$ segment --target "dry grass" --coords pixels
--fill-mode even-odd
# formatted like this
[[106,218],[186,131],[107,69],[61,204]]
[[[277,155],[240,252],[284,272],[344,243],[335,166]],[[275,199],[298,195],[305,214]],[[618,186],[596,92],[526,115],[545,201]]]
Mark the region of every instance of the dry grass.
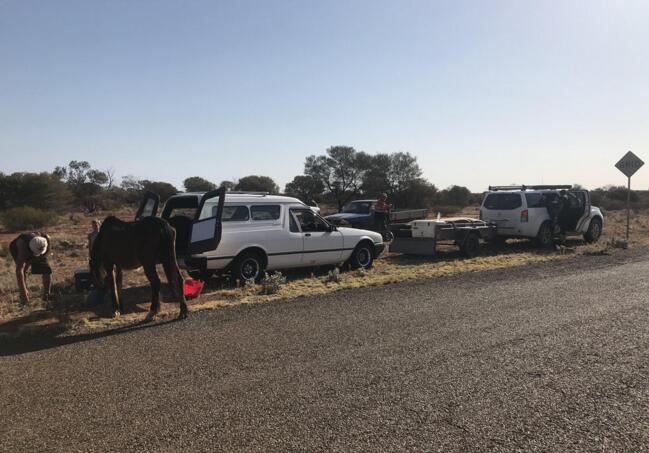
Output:
[[[419,258],[385,254],[376,263],[373,269],[367,272],[343,272],[339,282],[328,282],[326,270],[290,272],[288,282],[273,295],[262,295],[259,287],[255,285],[242,288],[229,288],[225,282],[217,280],[207,287],[199,299],[190,303],[190,310],[212,309],[229,305],[259,303],[308,295],[320,295],[343,289],[358,288],[419,279],[424,279],[563,259],[570,255],[597,252],[603,250],[612,237],[623,237],[625,230],[625,213],[621,211],[605,213],[604,235],[598,244],[586,245],[580,240],[570,241],[565,253],[536,249],[528,241],[512,241],[497,251],[485,246],[482,256],[466,260],[453,248],[443,249],[436,258]],[[76,214],[75,219],[62,218],[60,224],[48,231],[53,239],[53,255],[51,259],[54,270],[53,285],[56,301],[52,309],[46,311],[38,298],[42,289],[38,276],[31,276],[29,281],[33,305],[27,313],[18,311],[18,293],[15,280],[13,262],[6,252],[6,244],[16,235],[0,234],[0,254],[0,335],[29,332],[35,328],[55,325],[69,331],[105,328],[141,320],[148,308],[150,294],[147,280],[141,270],[126,273],[122,295],[130,312],[117,320],[107,318],[108,307],[91,307],[86,300],[86,295],[74,292],[72,277],[75,268],[87,266],[87,252],[85,240],[91,217]],[[630,246],[649,245],[649,211],[633,213]],[[162,303],[162,317],[175,315],[178,310],[175,304]],[[476,216],[477,208],[470,208],[458,214]],[[124,211],[117,213],[122,218],[131,218],[132,212]],[[168,296],[163,288],[163,300]]]

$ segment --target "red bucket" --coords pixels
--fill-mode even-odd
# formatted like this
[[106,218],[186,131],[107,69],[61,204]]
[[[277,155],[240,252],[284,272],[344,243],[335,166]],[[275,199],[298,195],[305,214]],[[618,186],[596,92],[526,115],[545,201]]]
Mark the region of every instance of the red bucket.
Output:
[[204,285],[202,281],[192,279],[188,279],[183,282],[183,289],[184,295],[186,299],[192,299],[197,298],[200,294],[202,290]]

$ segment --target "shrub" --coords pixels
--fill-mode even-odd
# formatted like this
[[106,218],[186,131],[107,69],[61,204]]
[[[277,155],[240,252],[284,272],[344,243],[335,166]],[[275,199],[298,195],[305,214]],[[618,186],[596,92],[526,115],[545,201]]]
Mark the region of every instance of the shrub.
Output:
[[355,273],[356,277],[362,278],[368,275],[366,274],[368,273],[366,269],[362,267],[361,267],[357,269],[356,269]]
[[327,282],[340,283],[342,279],[342,276],[339,269],[337,267],[327,273],[326,280]]
[[286,284],[286,277],[280,272],[276,272],[270,275],[267,272],[261,282],[261,294],[269,295],[278,293],[282,285]]
[[2,213],[1,220],[4,225],[9,231],[14,232],[25,230],[38,229],[55,223],[57,219],[57,214],[53,211],[37,209],[25,206],[27,207],[22,207],[12,208]]
[[616,238],[612,238],[608,245],[612,248],[628,249],[628,242],[627,240]]

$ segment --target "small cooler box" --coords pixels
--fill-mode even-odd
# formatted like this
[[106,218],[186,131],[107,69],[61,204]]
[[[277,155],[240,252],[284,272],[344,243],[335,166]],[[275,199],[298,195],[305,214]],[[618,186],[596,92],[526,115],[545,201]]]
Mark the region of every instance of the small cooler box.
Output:
[[444,223],[439,221],[433,220],[416,220],[411,222],[410,222],[412,234],[412,238],[436,238],[436,230],[437,226]]
[[92,283],[91,274],[89,268],[79,268],[74,271],[74,278],[75,290],[79,291],[91,290]]

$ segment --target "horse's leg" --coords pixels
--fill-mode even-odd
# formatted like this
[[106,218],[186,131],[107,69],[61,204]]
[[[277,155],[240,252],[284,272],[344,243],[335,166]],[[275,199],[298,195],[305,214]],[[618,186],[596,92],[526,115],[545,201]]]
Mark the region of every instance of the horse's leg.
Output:
[[180,303],[180,313],[177,319],[183,319],[187,317],[188,310],[187,308],[186,301],[183,290],[183,282],[181,274],[176,261],[174,260],[163,261],[163,266],[168,283],[176,300]]
[[114,271],[114,267],[111,266],[110,270],[107,273],[105,281],[107,289],[110,293],[110,297],[112,302],[112,313],[113,317],[118,317],[120,314],[120,310],[121,304],[120,302],[116,284]]
[[118,291],[121,291],[123,287],[123,273],[122,269],[118,266],[116,266],[116,283]]
[[160,306],[159,298],[159,294],[161,283],[157,273],[155,264],[149,264],[144,266],[144,270],[147,277],[150,283],[152,291],[152,301],[149,313],[147,314],[146,321],[151,321],[155,319],[159,312]]

